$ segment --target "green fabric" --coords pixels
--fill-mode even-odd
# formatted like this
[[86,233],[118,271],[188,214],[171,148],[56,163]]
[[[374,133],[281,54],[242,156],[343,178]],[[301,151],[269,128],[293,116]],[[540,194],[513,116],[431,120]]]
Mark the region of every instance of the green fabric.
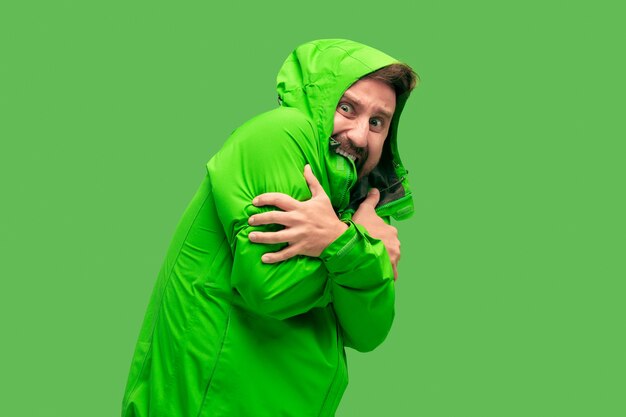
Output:
[[[385,339],[394,317],[394,281],[390,261],[383,243],[369,236],[365,229],[349,220],[359,198],[355,191],[369,185],[355,185],[356,171],[352,161],[333,152],[329,141],[336,104],[345,90],[361,76],[397,61],[371,48],[346,40],[322,40],[301,45],[285,62],[277,78],[281,107],[255,117],[236,130],[217,154],[207,163],[207,174],[180,221],[155,286],[136,347],[123,400],[122,416],[333,416],[348,381],[344,345],[362,351],[372,350]],[[261,254],[280,249],[283,245],[252,244],[247,237],[252,230],[278,230],[278,225],[251,227],[246,221],[250,215],[271,209],[252,206],[254,196],[271,191],[282,192],[304,201],[311,196],[303,175],[304,165],[308,162],[341,217],[349,223],[348,230],[326,248],[319,258],[299,256],[277,264],[262,264]],[[397,154],[396,137],[398,118],[406,97],[399,97],[389,138],[388,164],[396,170],[387,177],[394,200],[381,195],[380,216],[404,218],[412,212],[411,197],[404,169]]]

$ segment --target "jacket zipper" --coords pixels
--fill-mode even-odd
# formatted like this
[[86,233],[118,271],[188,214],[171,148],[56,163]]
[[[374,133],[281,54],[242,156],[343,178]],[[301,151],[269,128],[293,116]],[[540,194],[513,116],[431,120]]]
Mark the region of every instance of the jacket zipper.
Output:
[[[352,185],[352,174],[356,169],[354,162],[345,157],[341,157],[336,160],[341,161],[341,163],[345,165],[348,162],[352,169],[346,169],[347,173],[345,185],[343,192],[341,196],[339,207],[347,207],[349,203],[349,195],[350,195],[349,191]],[[347,196],[348,200],[346,203],[345,201]]]

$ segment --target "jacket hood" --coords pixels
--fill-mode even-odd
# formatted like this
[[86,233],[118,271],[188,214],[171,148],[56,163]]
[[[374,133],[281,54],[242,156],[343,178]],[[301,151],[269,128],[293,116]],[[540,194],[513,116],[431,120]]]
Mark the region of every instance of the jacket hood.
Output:
[[[330,172],[329,179],[331,186],[331,200],[334,206],[343,209],[355,210],[366,195],[370,187],[377,187],[381,193],[377,211],[380,216],[392,216],[398,220],[409,217],[414,212],[412,199],[407,177],[407,172],[402,163],[397,148],[397,135],[400,116],[410,93],[405,93],[396,97],[396,108],[380,161],[375,169],[367,176],[356,183],[356,169],[353,162],[335,152],[333,148],[337,145],[330,139],[333,129],[334,116],[338,102],[346,90],[363,76],[399,61],[378,50],[353,41],[340,39],[326,39],[308,42],[296,48],[285,61],[277,77],[277,90],[281,106],[296,108],[305,113],[313,122],[321,140],[327,168]],[[347,177],[348,185],[340,185],[341,180]]]

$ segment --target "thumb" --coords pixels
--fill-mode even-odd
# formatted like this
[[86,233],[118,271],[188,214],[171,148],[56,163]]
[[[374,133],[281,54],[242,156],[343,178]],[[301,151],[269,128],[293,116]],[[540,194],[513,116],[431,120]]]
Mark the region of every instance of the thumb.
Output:
[[361,207],[365,205],[371,206],[372,209],[376,209],[375,208],[378,203],[380,198],[380,194],[377,188],[372,188],[368,193],[365,199],[360,205],[359,207]]
[[313,198],[320,194],[324,193],[323,188],[313,173],[311,168],[309,164],[305,164],[304,173],[305,179],[308,185]]

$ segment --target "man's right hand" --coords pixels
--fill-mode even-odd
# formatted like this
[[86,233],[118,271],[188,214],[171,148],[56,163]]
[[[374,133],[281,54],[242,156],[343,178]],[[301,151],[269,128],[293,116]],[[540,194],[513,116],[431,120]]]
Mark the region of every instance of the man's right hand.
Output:
[[261,194],[252,201],[255,206],[275,206],[283,211],[274,210],[254,215],[248,219],[249,224],[254,226],[270,224],[284,225],[284,229],[276,232],[253,232],[248,236],[252,242],[269,244],[274,243],[289,243],[285,248],[277,252],[263,254],[261,260],[266,263],[274,263],[283,261],[297,255],[304,255],[312,257],[319,257],[326,247],[348,229],[348,225],[339,220],[335,213],[330,200],[323,188],[312,172],[311,167],[307,164],[304,170],[304,176],[312,195],[311,199],[304,201],[299,201],[286,194],[273,192]]
[[394,280],[397,280],[398,275],[397,271],[397,267],[400,257],[400,242],[398,238],[398,233],[396,228],[387,224],[376,214],[375,209],[380,197],[380,193],[377,189],[373,188],[369,192],[365,200],[359,206],[359,207],[352,217],[353,222],[363,226],[371,236],[382,241],[386,248],[392,264],[394,275]]

